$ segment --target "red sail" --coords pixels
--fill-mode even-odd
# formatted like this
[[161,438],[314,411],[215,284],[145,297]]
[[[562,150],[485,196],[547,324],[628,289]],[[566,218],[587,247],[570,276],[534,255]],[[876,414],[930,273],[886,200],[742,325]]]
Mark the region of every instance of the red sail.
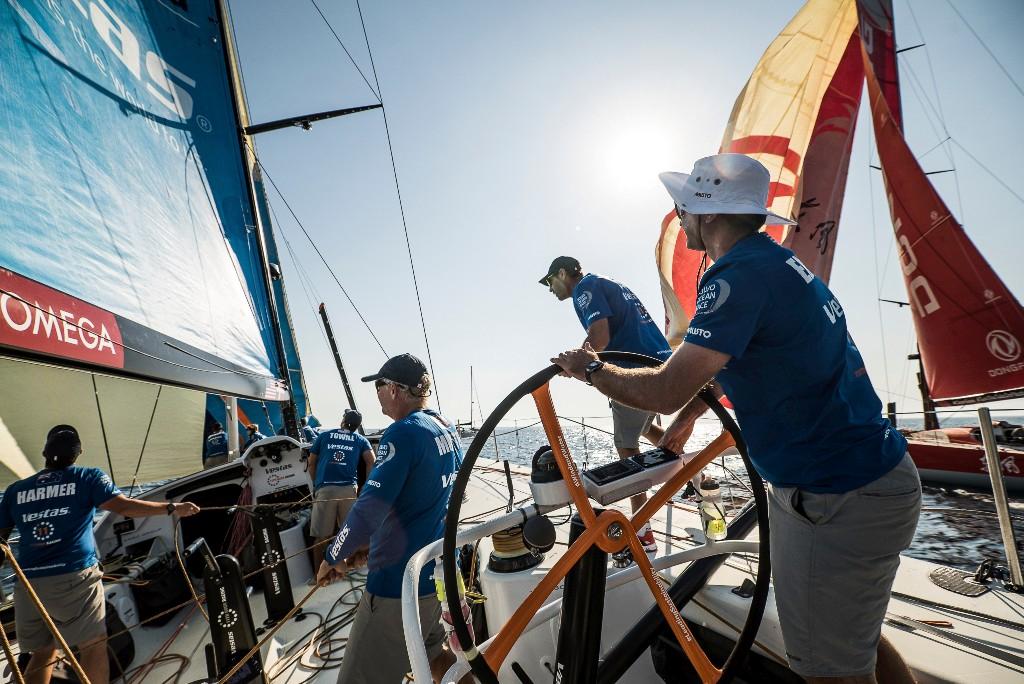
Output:
[[859,25],[859,34],[883,94],[899,129],[903,130],[901,108],[901,104],[894,32],[893,10],[891,0],[856,0]]
[[865,49],[863,55],[877,143],[900,259],[928,385],[935,400],[941,404],[960,404],[1024,396],[1024,309],[975,247],[932,186],[907,145],[889,107]]

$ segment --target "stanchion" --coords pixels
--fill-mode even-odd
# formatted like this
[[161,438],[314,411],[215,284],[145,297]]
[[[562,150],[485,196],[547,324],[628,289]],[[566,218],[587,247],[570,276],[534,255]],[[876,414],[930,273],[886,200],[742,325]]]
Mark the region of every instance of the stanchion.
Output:
[[1017,551],[1016,542],[1008,507],[1006,492],[990,411],[987,407],[980,407],[978,411],[980,429],[990,477],[1004,551],[1012,583],[1019,591],[1024,585],[1024,580]]

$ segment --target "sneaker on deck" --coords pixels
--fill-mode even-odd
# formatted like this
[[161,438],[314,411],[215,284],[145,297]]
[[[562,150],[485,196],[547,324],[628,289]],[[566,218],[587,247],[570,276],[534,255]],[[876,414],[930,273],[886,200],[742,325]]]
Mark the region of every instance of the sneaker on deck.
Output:
[[657,544],[652,530],[649,524],[646,524],[638,533],[639,540],[643,546],[646,553],[653,554],[657,552]]

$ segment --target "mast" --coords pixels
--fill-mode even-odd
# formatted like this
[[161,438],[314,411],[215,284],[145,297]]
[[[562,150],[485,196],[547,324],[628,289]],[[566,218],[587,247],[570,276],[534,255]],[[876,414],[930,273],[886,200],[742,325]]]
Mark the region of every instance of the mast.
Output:
[[[324,303],[320,303],[319,308],[319,312],[325,327],[327,338],[339,372],[348,403],[349,407],[353,409],[357,409],[355,400],[333,332]],[[362,425],[357,429],[361,434],[365,434]]]
[[473,367],[471,364],[470,369],[470,428],[473,429],[474,425],[474,406],[473,383]]
[[921,397],[924,417],[924,430],[937,430],[941,428],[936,413],[936,405],[930,393],[921,356],[919,352],[908,356],[908,360],[916,360],[918,363],[918,370],[917,374],[918,386]]
[[[282,330],[281,318],[272,284],[272,275],[268,255],[264,229],[259,210],[259,199],[252,173],[256,161],[250,136],[245,132],[249,124],[248,110],[241,84],[241,76],[229,18],[225,0],[217,0],[216,4],[227,69],[227,76],[232,93],[232,100],[236,116],[236,125],[242,146],[243,166],[257,241],[264,286],[268,304],[275,348],[278,359],[278,373],[287,388],[291,389],[291,382]],[[282,405],[282,415],[286,434],[294,438],[299,438],[297,411],[290,391],[288,398]]]

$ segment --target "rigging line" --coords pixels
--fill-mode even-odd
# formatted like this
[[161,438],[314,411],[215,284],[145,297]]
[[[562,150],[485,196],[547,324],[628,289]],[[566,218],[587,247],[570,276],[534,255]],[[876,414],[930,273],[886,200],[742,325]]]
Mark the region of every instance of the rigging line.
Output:
[[95,372],[90,374],[94,390],[94,395],[96,402],[96,406],[99,419],[102,436],[110,473],[110,478],[112,482],[116,482],[105,426],[105,422],[103,417]]
[[875,213],[875,201],[873,183],[873,174],[871,166],[872,152],[872,142],[873,134],[872,127],[869,127],[869,133],[867,139],[869,162],[867,170],[869,181],[869,191],[870,209],[873,250],[873,258],[876,286],[876,304],[879,327],[879,337],[881,341],[883,355],[882,360],[886,387],[890,386],[890,381],[888,365],[888,355],[885,342],[885,331],[881,303],[879,299],[881,295],[881,285],[879,271],[879,262],[877,246],[877,223]]
[[246,141],[246,144],[261,170],[267,178],[295,221],[334,280],[384,355],[388,355],[386,351],[367,321],[351,297],[302,223],[265,166],[252,147]]
[[164,385],[157,385],[157,391],[151,415],[143,441],[140,452],[135,471],[133,475],[128,495],[130,499],[133,495],[133,491],[137,481],[146,446],[148,442],[163,386]]
[[310,0],[312,4],[349,59],[352,64],[362,78],[364,82],[376,98],[379,103],[383,104],[380,96],[378,90],[375,90],[357,63],[354,58],[320,8],[315,0]]
[[960,19],[976,39],[982,47],[999,67],[1007,78],[1021,95],[1024,95],[1024,88],[1021,87],[1005,67],[972,27],[963,16],[949,0],[945,0],[953,11]]
[[951,139],[951,142],[967,155],[973,161],[987,173],[1018,200],[1024,203],[1024,196],[1016,192],[1008,185],[995,173],[987,167],[976,157],[955,139]]
[[[434,395],[438,405],[438,410],[442,413],[436,374],[433,367],[431,351],[425,318],[420,294],[406,218],[397,171],[397,166],[393,147],[391,139],[386,107],[381,99],[381,110],[389,152],[403,229],[414,287],[430,370],[433,382]],[[355,0],[358,11],[374,80],[377,86],[377,93],[381,92],[380,85],[359,0]]]

